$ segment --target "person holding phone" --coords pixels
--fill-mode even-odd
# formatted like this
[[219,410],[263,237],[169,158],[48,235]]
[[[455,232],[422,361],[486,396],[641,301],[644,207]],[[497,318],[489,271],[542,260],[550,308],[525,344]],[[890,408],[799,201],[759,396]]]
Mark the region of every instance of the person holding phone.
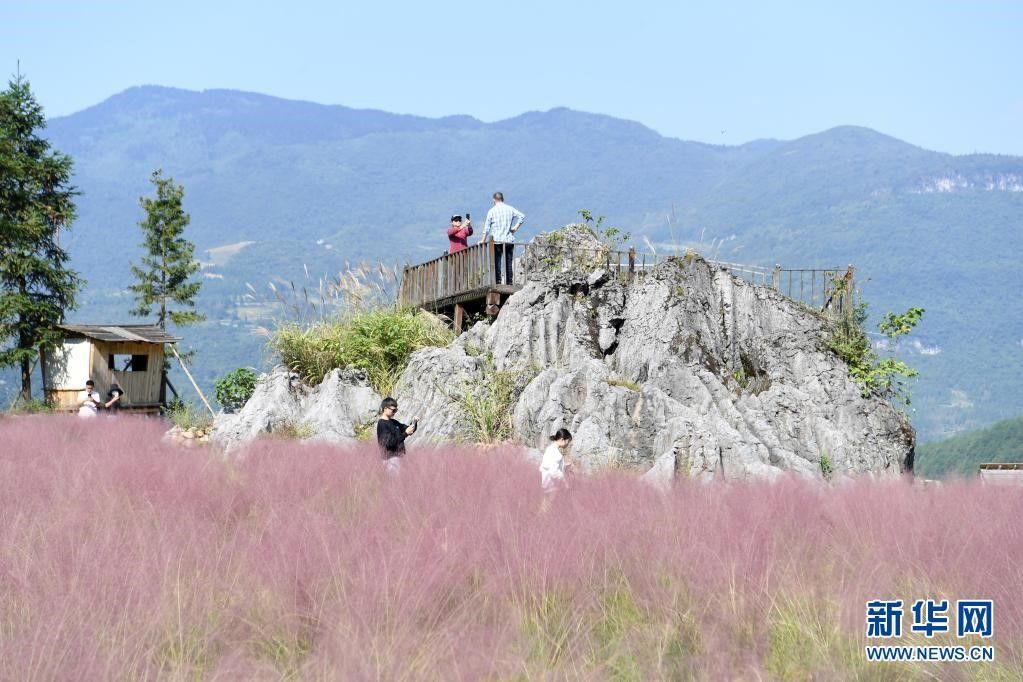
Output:
[[112,383],[107,395],[108,399],[106,403],[104,403],[104,407],[109,410],[114,414],[118,413],[121,408],[120,402],[124,394],[123,389],[116,383]]
[[90,378],[86,383],[86,388],[78,394],[78,398],[77,402],[78,408],[78,414],[80,417],[89,418],[95,417],[101,404],[99,392],[95,391],[95,382]]
[[404,456],[406,451],[405,444],[406,438],[416,432],[418,425],[418,417],[414,416],[410,425],[405,425],[394,418],[398,408],[398,402],[392,397],[386,397],[381,404],[381,414],[377,424],[377,438],[382,457],[389,472],[397,472],[400,467],[400,458]]
[[469,213],[466,213],[464,225],[461,216],[456,214],[451,217],[451,224],[447,232],[449,240],[449,253],[456,253],[468,247],[468,237],[473,234],[473,230]]

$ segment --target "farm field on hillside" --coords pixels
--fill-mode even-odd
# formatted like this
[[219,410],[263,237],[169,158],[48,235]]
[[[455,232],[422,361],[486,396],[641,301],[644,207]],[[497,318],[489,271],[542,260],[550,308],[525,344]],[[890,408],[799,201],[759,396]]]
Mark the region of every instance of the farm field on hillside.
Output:
[[[0,418],[0,678],[13,680],[176,679],[516,680],[521,679],[1023,679],[1023,493],[1015,488],[956,482],[934,487],[865,481],[827,487],[792,479],[742,484],[680,482],[664,493],[623,472],[575,478],[544,508],[536,467],[513,450],[429,449],[413,441],[399,476],[387,475],[373,447],[354,449],[267,439],[230,462],[208,449],[181,449],[161,440],[165,424],[154,419],[83,419],[43,416]],[[994,662],[886,663],[867,662],[864,647],[873,644],[993,646]],[[956,636],[956,600],[994,600],[992,637]],[[903,600],[902,637],[867,638],[867,601]],[[915,600],[948,600],[950,633],[913,632]]]

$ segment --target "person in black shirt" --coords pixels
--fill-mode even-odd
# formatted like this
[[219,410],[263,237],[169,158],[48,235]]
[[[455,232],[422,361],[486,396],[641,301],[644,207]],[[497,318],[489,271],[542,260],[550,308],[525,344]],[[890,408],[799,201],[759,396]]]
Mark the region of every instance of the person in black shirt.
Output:
[[377,423],[377,438],[382,457],[391,471],[397,471],[401,458],[405,453],[405,439],[417,431],[418,417],[413,417],[411,425],[406,425],[393,418],[398,409],[397,401],[391,397],[386,397],[381,404],[381,416]]
[[104,405],[104,407],[110,410],[113,414],[117,414],[121,408],[120,402],[123,397],[124,393],[123,389],[116,383],[112,383],[108,393],[108,400]]

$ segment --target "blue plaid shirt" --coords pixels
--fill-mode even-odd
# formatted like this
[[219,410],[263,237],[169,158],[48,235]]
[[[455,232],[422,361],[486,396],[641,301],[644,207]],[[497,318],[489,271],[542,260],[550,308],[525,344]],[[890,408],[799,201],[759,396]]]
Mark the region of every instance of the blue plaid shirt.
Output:
[[484,224],[484,230],[482,236],[482,242],[487,239],[488,234],[492,234],[496,242],[514,242],[513,228],[518,229],[524,223],[525,215],[513,207],[503,202],[497,202],[488,212]]

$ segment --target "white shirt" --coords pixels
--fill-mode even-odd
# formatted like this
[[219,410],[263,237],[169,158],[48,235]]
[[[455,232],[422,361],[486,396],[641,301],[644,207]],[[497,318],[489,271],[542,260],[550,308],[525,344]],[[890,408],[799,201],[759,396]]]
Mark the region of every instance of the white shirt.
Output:
[[[84,417],[93,417],[97,415],[98,405],[90,400],[79,407],[78,415]],[[99,401],[100,397],[99,393],[95,391],[89,392],[87,388],[78,394],[78,400],[80,403],[91,396],[94,400]]]
[[552,442],[546,449],[543,454],[540,467],[541,479],[541,484],[544,489],[550,489],[558,482],[564,480],[564,459],[561,450]]
[[481,241],[486,241],[488,234],[492,234],[495,242],[514,242],[513,229],[517,230],[524,223],[525,215],[513,207],[503,202],[497,202],[488,212],[484,222],[484,229]]

